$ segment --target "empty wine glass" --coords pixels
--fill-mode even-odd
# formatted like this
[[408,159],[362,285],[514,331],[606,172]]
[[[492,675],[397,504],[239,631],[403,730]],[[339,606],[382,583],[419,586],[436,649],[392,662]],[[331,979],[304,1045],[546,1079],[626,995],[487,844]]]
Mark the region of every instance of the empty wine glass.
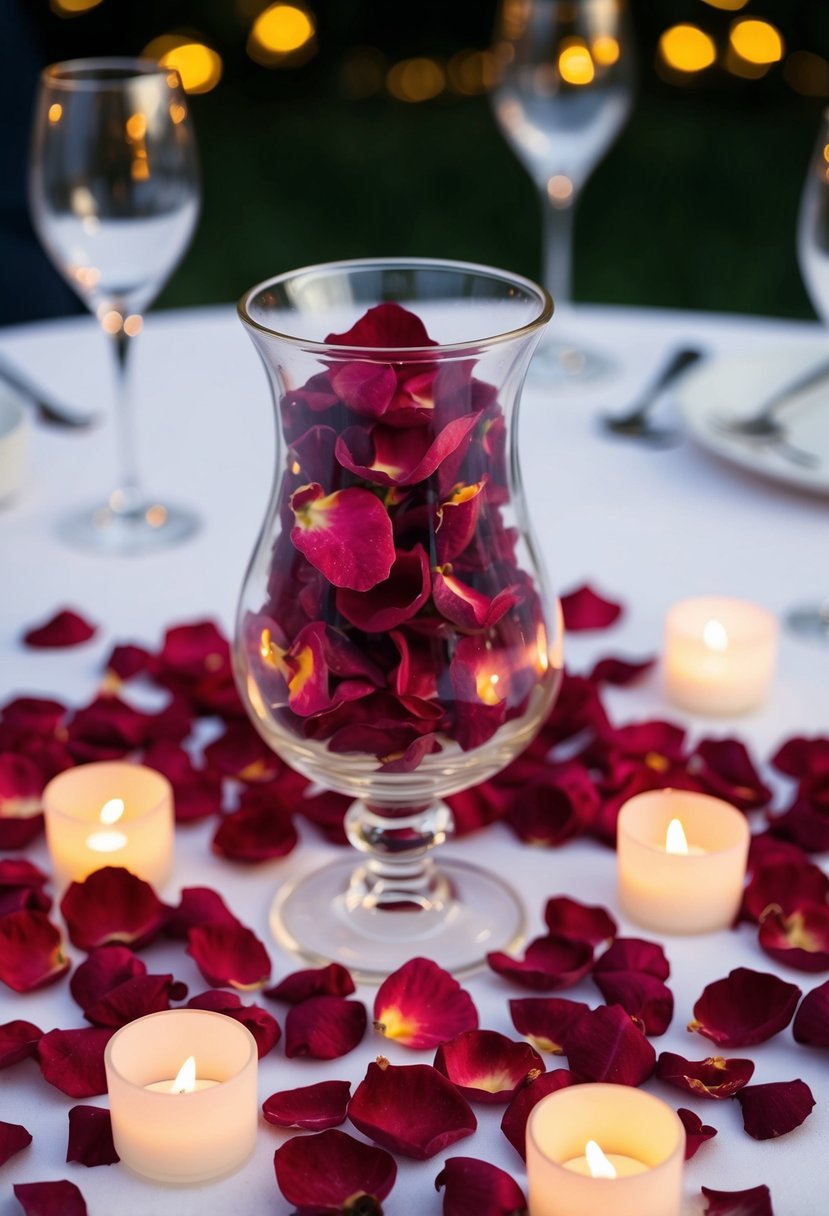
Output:
[[[797,248],[800,271],[812,304],[820,319],[829,325],[829,108],[823,112],[819,133],[811,158],[801,198],[797,228]],[[816,603],[794,607],[787,616],[787,624],[793,632],[829,644],[829,591],[827,597]]]
[[572,299],[571,286],[573,227],[576,200],[587,179],[612,144],[629,115],[632,100],[633,58],[625,0],[502,0],[495,36],[500,81],[493,93],[494,112],[501,130],[538,188],[543,210],[543,283],[553,298],[564,336],[547,339],[540,345],[535,365],[558,377],[587,377],[606,369],[607,359],[567,339],[566,328]]
[[116,363],[116,439],[120,467],[117,485],[104,503],[71,514],[60,522],[61,537],[80,548],[125,555],[156,550],[189,537],[199,524],[193,512],[147,497],[140,488],[134,444],[129,369],[132,342],[143,326],[143,315],[185,252],[199,216],[200,191],[196,149],[187,103],[177,73],[150,60],[110,58],[68,61],[47,67],[41,75],[34,122],[30,175],[30,203],[34,226],[49,256],[110,337]]

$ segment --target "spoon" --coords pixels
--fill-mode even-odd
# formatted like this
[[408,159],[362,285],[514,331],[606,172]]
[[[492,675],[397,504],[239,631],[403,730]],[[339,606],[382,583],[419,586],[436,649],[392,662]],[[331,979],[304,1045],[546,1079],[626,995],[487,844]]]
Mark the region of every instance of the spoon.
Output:
[[612,434],[639,440],[657,446],[667,446],[677,441],[677,432],[667,428],[653,426],[648,415],[660,400],[666,388],[690,366],[702,357],[704,352],[696,348],[681,348],[676,351],[636,402],[633,407],[623,414],[610,415],[606,414],[601,417],[602,426]]
[[0,356],[0,379],[22,396],[33,409],[39,421],[49,425],[70,429],[82,429],[91,427],[99,421],[99,416],[91,412],[85,412],[58,401],[43,389],[36,385]]

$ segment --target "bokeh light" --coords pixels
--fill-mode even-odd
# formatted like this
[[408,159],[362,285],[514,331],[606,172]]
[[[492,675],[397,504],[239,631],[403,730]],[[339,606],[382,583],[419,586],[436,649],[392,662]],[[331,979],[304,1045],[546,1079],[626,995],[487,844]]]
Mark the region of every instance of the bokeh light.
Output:
[[450,87],[457,93],[464,95],[473,95],[485,93],[494,86],[497,76],[497,65],[495,56],[490,50],[468,50],[464,49],[453,55],[447,65],[447,76]]
[[270,5],[257,16],[251,28],[247,45],[248,54],[259,64],[270,67],[287,66],[299,66],[316,52],[316,23],[310,11],[300,5],[279,2]]
[[218,53],[205,44],[186,35],[171,33],[152,40],[144,49],[143,55],[158,61],[162,66],[175,69],[180,78],[183,89],[188,93],[205,93],[215,88],[221,79],[223,68],[222,59]]
[[778,30],[770,23],[766,21],[746,18],[736,21],[732,26],[730,33],[730,45],[734,52],[746,62],[760,66],[769,66],[777,62],[782,58],[784,51],[783,39]]
[[819,97],[829,96],[829,62],[821,56],[812,52],[802,50],[794,52],[787,57],[783,67],[783,77],[787,84],[794,90],[804,96]]
[[704,0],[708,5],[719,10],[735,12],[740,10],[748,4],[749,0]]
[[578,86],[590,84],[595,76],[595,70],[592,58],[589,50],[585,43],[580,40],[574,40],[567,45],[564,45],[559,52],[558,59],[558,68],[562,81],[571,85]]
[[50,5],[51,11],[61,17],[72,17],[81,15],[98,6],[103,0],[50,0]]
[[415,57],[398,62],[391,67],[386,78],[386,86],[390,94],[399,100],[414,103],[430,100],[442,93],[446,83],[446,76],[443,68],[435,60],[425,57]]
[[678,24],[664,31],[659,40],[658,48],[659,54],[666,65],[678,72],[692,74],[703,70],[714,64],[716,57],[716,50],[712,38],[701,29],[691,24]]

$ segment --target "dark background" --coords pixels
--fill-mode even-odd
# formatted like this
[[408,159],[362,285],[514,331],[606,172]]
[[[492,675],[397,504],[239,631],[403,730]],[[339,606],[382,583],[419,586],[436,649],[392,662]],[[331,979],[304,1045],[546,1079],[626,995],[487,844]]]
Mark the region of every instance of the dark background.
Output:
[[[486,262],[538,277],[541,221],[534,187],[498,132],[486,96],[450,93],[414,104],[395,99],[385,88],[357,98],[347,84],[355,47],[372,47],[381,67],[421,54],[444,63],[461,48],[486,48],[491,40],[497,0],[307,0],[317,24],[316,50],[303,64],[266,68],[252,61],[245,48],[251,21],[267,0],[102,0],[85,14],[63,15],[56,0],[0,0],[0,139],[4,161],[0,191],[0,227],[16,239],[2,254],[1,324],[76,308],[72,297],[47,285],[46,271],[26,249],[25,186],[26,146],[38,64],[84,55],[139,53],[160,34],[183,31],[214,48],[223,60],[223,78],[214,90],[190,98],[203,165],[204,205],[196,239],[158,301],[159,308],[231,301],[260,279],[310,262],[360,255],[429,255]],[[631,0],[638,52],[638,93],[631,121],[584,189],[576,221],[575,297],[582,301],[814,317],[795,264],[795,233],[798,199],[829,86],[813,82],[808,96],[787,81],[786,58],[757,80],[728,73],[722,61],[680,83],[657,71],[658,35],[675,22],[692,20],[724,47],[734,17],[766,18],[782,31],[788,56],[800,50],[829,58],[828,0],[751,0],[738,14],[721,11],[702,0]]]

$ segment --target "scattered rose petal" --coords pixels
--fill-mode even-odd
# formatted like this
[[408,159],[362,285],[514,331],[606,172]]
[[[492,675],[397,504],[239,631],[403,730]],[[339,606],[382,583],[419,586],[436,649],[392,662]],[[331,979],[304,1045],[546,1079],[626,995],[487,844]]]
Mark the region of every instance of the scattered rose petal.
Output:
[[753,1139],[764,1140],[778,1137],[786,1134],[802,1124],[811,1112],[815,1104],[811,1090],[801,1079],[786,1082],[777,1082],[747,1086],[734,1096],[741,1106],[745,1130]]
[[327,1080],[308,1086],[277,1092],[268,1097],[262,1106],[265,1120],[280,1127],[294,1127],[312,1131],[320,1131],[339,1126],[346,1120],[347,1107],[351,1096],[350,1081]]
[[367,1012],[362,1002],[329,995],[321,995],[309,998],[290,1008],[285,1023],[285,1053],[288,1058],[303,1056],[319,1059],[333,1059],[341,1057],[355,1048],[363,1038],[367,1027]]
[[800,989],[770,974],[757,972],[747,968],[738,968],[731,971],[727,977],[707,985],[694,1007],[694,1019],[688,1027],[722,1046],[733,1047],[747,1046],[764,1042],[783,1029],[791,1021],[801,994]]
[[72,943],[80,949],[88,950],[111,943],[129,944],[135,950],[142,948],[156,937],[165,924],[167,911],[150,884],[123,868],[108,866],[91,873],[84,881],[70,883],[59,905]]
[[272,999],[290,1004],[297,1004],[314,996],[326,995],[339,996],[347,996],[355,991],[355,984],[348,970],[340,964],[332,963],[317,969],[305,969],[290,974],[274,986],[265,990],[264,995]]
[[803,902],[798,908],[786,915],[776,910],[768,910],[762,920],[758,934],[758,941],[762,949],[774,959],[794,969],[806,972],[829,971],[829,905]]
[[29,992],[55,982],[69,969],[70,961],[63,951],[63,941],[61,933],[44,912],[25,909],[7,914],[0,919],[0,980],[16,992]]
[[38,1058],[37,1045],[43,1033],[35,1024],[21,1020],[13,1020],[0,1026],[0,1069],[5,1069],[27,1058]]
[[69,982],[70,992],[82,1010],[86,1010],[127,980],[147,974],[147,965],[126,946],[112,944],[91,950],[86,959],[77,966]]
[[619,1005],[599,1007],[582,1015],[576,1022],[567,1039],[565,1046],[570,1070],[585,1081],[616,1083],[637,1086],[653,1074],[656,1060],[655,1050],[627,1012]]
[[549,935],[535,939],[526,947],[524,959],[516,959],[502,952],[494,952],[487,955],[487,963],[496,973],[522,986],[539,991],[550,991],[574,985],[589,971],[593,960],[593,949],[588,943],[553,937]]
[[600,906],[589,906],[566,896],[559,896],[548,899],[544,911],[544,919],[551,936],[572,940],[589,942],[594,947],[615,938],[617,930],[616,922],[607,910]]
[[472,1029],[462,1032],[450,1041],[439,1045],[434,1060],[434,1067],[449,1079],[468,1100],[493,1104],[505,1104],[510,1101],[519,1087],[545,1070],[545,1064],[536,1051],[526,1042],[516,1042],[493,1030]]
[[758,865],[755,869],[744,891],[741,914],[743,918],[760,924],[769,911],[776,910],[785,916],[793,912],[804,902],[825,903],[829,892],[829,877],[816,865],[801,857],[798,861],[784,860]]
[[87,1216],[87,1208],[81,1192],[73,1182],[66,1180],[58,1180],[20,1184],[15,1184],[13,1188],[14,1194],[23,1209],[25,1216]]
[[10,752],[0,752],[0,849],[16,849],[25,847],[39,835],[43,826],[41,796],[45,783],[44,776],[37,764],[30,757]]
[[28,909],[47,912],[51,909],[52,900],[42,889],[48,880],[48,876],[27,860],[22,858],[9,858],[0,860],[0,918],[10,912]]
[[703,1186],[700,1190],[708,1202],[703,1216],[773,1216],[770,1192],[767,1186],[761,1185],[756,1187],[730,1192],[714,1190]]
[[645,675],[654,667],[656,660],[651,658],[637,661],[611,657],[606,657],[596,662],[588,677],[590,681],[599,684],[605,683],[615,686],[623,687],[636,682]]
[[264,945],[250,929],[238,923],[209,922],[192,927],[188,932],[186,952],[193,957],[203,976],[213,987],[229,987],[249,991],[263,986],[270,977],[271,963]]
[[298,842],[298,836],[291,814],[274,807],[249,806],[223,816],[213,837],[212,844],[213,851],[229,860],[247,863],[255,863],[286,855],[291,852]]
[[825,736],[806,737],[798,736],[786,740],[771,759],[772,765],[786,775],[800,780],[829,773],[829,737]]
[[[393,1158],[385,1150],[364,1143],[344,1132],[331,1129],[307,1136],[294,1136],[275,1151],[274,1162],[277,1185],[284,1198],[295,1208],[298,1216],[321,1216],[348,1211],[347,1201],[363,1195],[382,1200],[391,1190],[396,1178],[397,1167]],[[353,1205],[352,1210],[356,1216],[360,1209]],[[373,1211],[380,1212],[379,1205]]]
[[32,1135],[21,1125],[0,1121],[0,1168],[4,1165],[10,1158],[28,1146],[32,1141]]
[[42,1075],[49,1083],[73,1098],[84,1098],[104,1094],[107,1088],[104,1066],[104,1049],[115,1031],[109,1028],[86,1028],[64,1030],[56,1029],[42,1036],[37,1047]]
[[358,1086],[349,1104],[348,1118],[363,1134],[393,1152],[419,1160],[428,1159],[476,1130],[477,1120],[469,1105],[450,1081],[430,1065],[422,1064],[395,1066],[384,1061],[370,1063],[365,1077]]
[[751,1060],[738,1058],[708,1057],[701,1061],[690,1061],[675,1053],[663,1052],[657,1057],[656,1076],[682,1090],[701,1098],[722,1099],[731,1098],[748,1083],[754,1072],[754,1065]]
[[518,1032],[528,1038],[538,1050],[563,1055],[566,1037],[579,1017],[589,1009],[588,1004],[554,996],[553,998],[526,998],[510,1000],[509,1007],[513,1024]]
[[85,1105],[78,1105],[69,1110],[69,1134],[66,1158],[66,1162],[78,1162],[88,1167],[113,1164],[120,1160],[114,1146],[112,1132],[110,1113],[107,1108]]
[[370,491],[354,487],[326,494],[319,483],[311,483],[296,490],[291,496],[290,505],[296,520],[291,536],[292,543],[332,585],[365,592],[388,577],[395,559],[391,521],[381,501]]
[[454,1157],[446,1160],[444,1167],[435,1180],[436,1190],[446,1187],[443,1198],[443,1216],[525,1216],[527,1209],[525,1197],[520,1187],[505,1171],[485,1161],[467,1157]]
[[686,1136],[685,1153],[685,1160],[689,1160],[695,1155],[705,1142],[717,1134],[717,1129],[708,1125],[704,1125],[698,1115],[686,1108],[678,1108],[677,1113],[685,1129]]
[[379,987],[374,1002],[374,1030],[413,1049],[435,1048],[463,1031],[478,1028],[478,1014],[471,997],[450,974],[429,959],[415,957],[390,975]]
[[245,1005],[237,994],[219,990],[209,990],[190,999],[187,1004],[188,1008],[203,1009],[221,1013],[241,1023],[250,1031],[257,1043],[258,1058],[261,1059],[271,1051],[281,1037],[281,1029],[275,1018],[265,1009],[255,1004]]
[[95,635],[97,627],[90,623],[79,614],[69,609],[62,609],[42,625],[29,629],[23,636],[23,643],[30,648],[62,648],[75,646],[87,641]]
[[170,1009],[170,1000],[181,1000],[187,993],[187,986],[175,981],[170,973],[158,975],[140,975],[127,979],[84,1009],[84,1017],[96,1026],[117,1028],[140,1017]]
[[242,781],[257,783],[271,781],[280,775],[283,764],[247,721],[234,721],[228,725],[224,733],[204,749],[203,757],[208,770]]
[[604,629],[609,627],[621,616],[623,609],[621,604],[605,599],[595,592],[589,585],[586,584],[560,597],[565,629],[569,632]]
[[674,1006],[673,994],[663,981],[646,973],[629,971],[617,972],[604,970],[594,973],[593,978],[607,1004],[618,1004],[641,1025],[646,1035],[659,1036],[666,1032],[673,1018]]
[[644,973],[665,981],[670,975],[670,967],[663,948],[657,943],[635,938],[617,938],[610,947],[598,958],[593,967],[593,975],[605,972],[623,972],[628,971]]
[[577,1079],[571,1071],[561,1068],[542,1074],[528,1084],[519,1088],[505,1111],[500,1124],[502,1132],[523,1161],[526,1155],[526,1124],[532,1108],[543,1098],[559,1089],[576,1083]]
[[109,691],[115,692],[121,684],[130,680],[139,675],[154,673],[157,667],[155,658],[151,652],[140,646],[133,644],[116,644],[105,663],[104,687]]
[[773,792],[762,781],[744,743],[736,739],[705,739],[700,742],[689,763],[691,770],[710,793],[745,811],[756,809],[768,805]]
[[162,739],[154,742],[145,751],[142,762],[145,766],[153,768],[167,778],[173,786],[175,818],[177,823],[187,823],[196,821],[217,813],[221,810],[222,790],[221,777],[217,774],[197,769],[193,764],[189,754],[184,748],[169,740]]
[[178,907],[168,908],[165,929],[167,935],[180,940],[187,940],[189,931],[195,926],[210,923],[239,924],[238,918],[228,909],[219,893],[209,888],[194,887],[182,889]]
[[822,1048],[829,1048],[829,979],[805,995],[795,1015],[793,1026],[793,1034],[796,1041],[804,1045]]

